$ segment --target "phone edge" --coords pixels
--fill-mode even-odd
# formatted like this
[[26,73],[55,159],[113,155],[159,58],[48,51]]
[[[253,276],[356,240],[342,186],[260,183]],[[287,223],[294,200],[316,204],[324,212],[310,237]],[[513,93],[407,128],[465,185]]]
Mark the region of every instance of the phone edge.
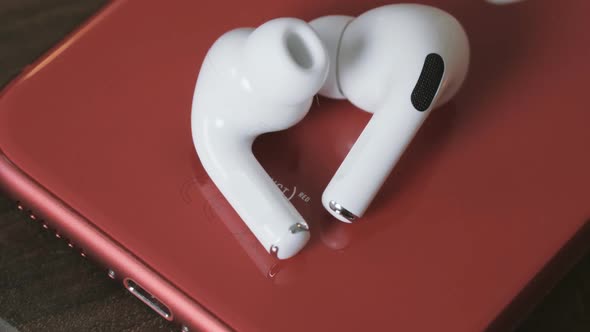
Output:
[[98,229],[83,216],[33,180],[8,159],[4,153],[0,150],[0,185],[8,196],[16,202],[38,221],[43,223],[46,227],[58,231],[61,237],[68,240],[71,245],[81,250],[84,254],[109,270],[115,271],[115,278],[122,283],[126,279],[132,279],[141,285],[170,308],[173,314],[170,320],[193,329],[211,331],[232,331],[230,327],[155,271],[147,264],[127,250],[120,244]]

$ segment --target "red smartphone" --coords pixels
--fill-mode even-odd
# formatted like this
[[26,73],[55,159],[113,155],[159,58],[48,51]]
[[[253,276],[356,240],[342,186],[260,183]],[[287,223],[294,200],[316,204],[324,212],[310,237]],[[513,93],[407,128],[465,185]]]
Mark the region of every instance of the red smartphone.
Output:
[[571,251],[568,259],[554,266],[554,257],[576,239],[576,243],[589,243],[583,231],[590,214],[590,155],[585,73],[590,73],[590,44],[584,43],[590,2],[527,1],[501,6],[474,0],[420,1],[449,11],[463,23],[470,37],[473,59],[466,85],[454,100],[431,115],[361,222],[350,225],[338,222],[322,209],[320,194],[371,116],[345,102],[319,98],[304,121],[287,131],[264,135],[255,142],[254,154],[310,225],[312,237],[307,247],[294,258],[279,262],[265,252],[204,172],[191,141],[190,119],[192,94],[203,57],[216,38],[232,28],[258,25],[275,17],[288,16],[309,20],[328,14],[356,15],[385,3],[381,1],[272,1],[226,2],[133,0],[113,2],[33,65],[4,90],[0,98],[0,182],[19,205],[106,268],[111,276],[161,315],[192,330],[289,331],[319,330],[476,331],[514,324],[504,310],[528,309],[551,282],[545,282],[535,293],[521,291],[544,271],[552,271],[550,281],[560,276],[582,251]]

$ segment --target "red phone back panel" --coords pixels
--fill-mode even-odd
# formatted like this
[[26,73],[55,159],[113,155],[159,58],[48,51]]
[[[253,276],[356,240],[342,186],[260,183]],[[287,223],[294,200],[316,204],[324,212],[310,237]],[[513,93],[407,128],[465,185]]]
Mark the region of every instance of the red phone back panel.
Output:
[[433,112],[362,221],[352,225],[341,224],[324,212],[320,202],[320,194],[371,116],[345,102],[320,98],[303,122],[288,131],[265,135],[257,140],[254,150],[266,169],[311,225],[312,240],[296,258],[280,262],[273,260],[255,240],[203,171],[192,145],[189,121],[194,84],[204,55],[216,38],[232,28],[258,25],[274,17],[291,16],[308,20],[327,14],[355,15],[388,2],[343,0],[302,1],[159,1],[138,0],[115,2],[24,74],[0,99],[0,139],[2,152],[19,168],[233,328],[241,330],[304,331],[311,328],[338,331],[382,330],[403,331],[471,331],[484,329],[590,217],[590,115],[587,104],[587,83],[590,70],[587,16],[590,2],[538,0],[500,6],[477,0],[421,1],[449,11],[463,23],[471,40],[472,64],[465,86],[451,103]]

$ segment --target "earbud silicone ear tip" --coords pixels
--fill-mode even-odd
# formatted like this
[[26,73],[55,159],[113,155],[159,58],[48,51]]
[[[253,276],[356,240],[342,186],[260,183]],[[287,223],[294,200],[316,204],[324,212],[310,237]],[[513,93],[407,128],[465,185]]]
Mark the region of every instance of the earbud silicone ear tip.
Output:
[[253,31],[246,42],[244,54],[247,72],[252,90],[264,98],[287,104],[296,104],[306,100],[315,95],[323,84],[327,75],[329,60],[324,45],[314,30],[304,21],[293,18],[282,18],[269,21]]
[[323,86],[319,91],[319,94],[326,97],[336,99],[346,99],[341,90],[338,81],[338,55],[340,42],[342,34],[346,27],[354,18],[350,16],[336,15],[326,16],[314,20],[309,23],[317,33],[325,46],[330,61],[330,65],[328,75],[326,81]]

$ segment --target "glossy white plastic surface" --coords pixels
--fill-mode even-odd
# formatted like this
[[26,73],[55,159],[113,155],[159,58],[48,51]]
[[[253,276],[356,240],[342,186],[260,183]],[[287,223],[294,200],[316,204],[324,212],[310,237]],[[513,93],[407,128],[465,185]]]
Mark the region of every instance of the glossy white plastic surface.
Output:
[[304,247],[310,236],[307,224],[298,212],[285,197],[253,155],[252,146],[254,139],[262,133],[283,130],[296,124],[307,114],[313,98],[324,82],[327,75],[329,61],[323,45],[316,33],[306,22],[291,18],[281,18],[267,22],[255,30],[246,28],[233,30],[220,37],[210,49],[201,67],[193,99],[192,114],[192,130],[194,145],[203,166],[218,188],[267,251],[271,252],[281,259],[292,257]]
[[[436,8],[422,5],[402,4],[384,6],[368,11],[352,21],[343,29],[336,19],[321,18],[311,22],[321,37],[338,36],[332,31],[326,34],[323,30],[341,29],[339,47],[327,49],[333,53],[336,49],[337,67],[337,86],[323,87],[322,91],[338,90],[356,106],[374,114],[323,193],[322,202],[326,210],[341,221],[351,221],[330,208],[330,202],[335,202],[357,217],[362,217],[366,210],[432,108],[447,102],[458,90],[465,78],[469,62],[469,45],[466,33],[458,21],[449,14]],[[411,103],[411,94],[419,78],[427,55],[432,53],[438,54],[443,58],[445,69],[439,88],[429,108],[422,112],[416,110]],[[333,41],[324,40],[325,45],[331,45]],[[334,84],[331,80],[325,84]],[[329,21],[336,22],[330,26]]]
[[340,45],[340,39],[345,28],[354,18],[353,16],[335,15],[321,17],[310,22],[310,24],[318,34],[325,46],[329,56],[330,63],[328,76],[325,83],[318,93],[329,98],[340,99],[347,99],[342,93],[338,81],[338,49]]

